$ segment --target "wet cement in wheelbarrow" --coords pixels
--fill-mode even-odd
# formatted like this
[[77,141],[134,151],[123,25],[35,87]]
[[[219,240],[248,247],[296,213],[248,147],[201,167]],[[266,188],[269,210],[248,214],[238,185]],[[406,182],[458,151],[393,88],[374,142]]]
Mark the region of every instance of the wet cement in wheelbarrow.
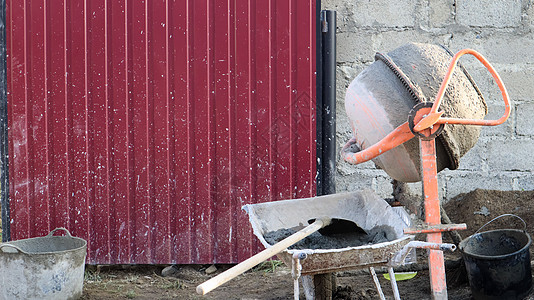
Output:
[[[354,247],[390,241],[395,240],[395,235],[393,229],[389,226],[376,226],[367,233],[361,229],[357,231],[341,233],[326,234],[324,235],[318,232],[313,233],[307,237],[291,246],[287,249],[301,250],[302,249],[339,249],[349,247]],[[297,230],[291,229],[280,229],[276,231],[267,232],[264,237],[267,242],[272,245],[280,241],[297,232]]]

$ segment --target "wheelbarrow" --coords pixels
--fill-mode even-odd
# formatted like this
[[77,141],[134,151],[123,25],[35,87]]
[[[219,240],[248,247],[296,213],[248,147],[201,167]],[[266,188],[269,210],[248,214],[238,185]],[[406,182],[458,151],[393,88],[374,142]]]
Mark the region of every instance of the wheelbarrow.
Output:
[[[387,266],[390,273],[392,287],[396,299],[400,299],[394,276],[393,267],[402,264],[409,250],[416,246],[426,248],[433,247],[454,250],[454,245],[445,244],[439,245],[431,245],[427,243],[413,241],[414,235],[406,235],[402,232],[410,225],[386,202],[370,190],[364,190],[349,193],[328,195],[318,197],[287,200],[246,205],[242,207],[247,213],[255,235],[267,249],[202,284],[197,287],[197,292],[204,294],[256,265],[262,261],[276,255],[287,265],[292,267],[292,274],[294,281],[294,295],[297,300],[300,294],[298,280],[304,275],[303,279],[304,291],[307,299],[323,298],[315,294],[310,284],[311,276],[331,273],[339,271],[369,268],[377,289],[382,299],[385,299],[373,267],[380,266]],[[338,249],[285,249],[304,237],[300,236],[286,245],[280,246],[284,241],[274,244],[270,244],[265,237],[267,233],[289,228],[299,230],[295,235],[308,231],[315,224],[314,220],[325,216],[329,219],[346,220],[353,222],[364,231],[368,232],[378,227],[388,228],[389,241],[353,247],[346,247]],[[255,259],[260,254],[261,258]]]

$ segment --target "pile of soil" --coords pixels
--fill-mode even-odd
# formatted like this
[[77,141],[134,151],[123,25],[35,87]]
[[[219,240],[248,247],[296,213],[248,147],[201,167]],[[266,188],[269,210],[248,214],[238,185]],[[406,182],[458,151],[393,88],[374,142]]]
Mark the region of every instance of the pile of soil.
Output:
[[[459,231],[463,239],[473,234],[485,224],[495,218],[504,214],[513,214],[518,216],[526,222],[526,231],[532,236],[534,232],[534,191],[508,191],[486,190],[478,189],[471,192],[458,195],[443,206],[445,210],[453,223],[467,223],[467,230]],[[482,229],[481,231],[500,229],[523,229],[523,223],[518,218],[506,216],[494,221]]]
[[[349,247],[356,247],[364,245],[380,243],[394,240],[394,230],[388,226],[377,226],[367,233],[361,229],[357,231],[334,234],[322,234],[318,232],[315,232],[288,248],[289,249],[339,249]],[[272,245],[284,239],[298,231],[291,229],[280,229],[280,230],[269,232],[264,235],[265,240]]]

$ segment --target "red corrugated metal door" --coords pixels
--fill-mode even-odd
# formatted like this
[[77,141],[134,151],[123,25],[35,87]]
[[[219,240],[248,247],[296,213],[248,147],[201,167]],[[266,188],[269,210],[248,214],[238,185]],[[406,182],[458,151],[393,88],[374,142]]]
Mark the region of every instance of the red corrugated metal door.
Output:
[[108,1],[104,0],[24,1],[7,0],[7,43],[9,150],[10,232],[12,240],[47,234],[52,228],[64,226],[73,234],[88,240],[88,264],[232,263],[245,259],[258,249],[245,215],[240,209],[243,204],[315,195],[315,55],[316,1],[302,0]]

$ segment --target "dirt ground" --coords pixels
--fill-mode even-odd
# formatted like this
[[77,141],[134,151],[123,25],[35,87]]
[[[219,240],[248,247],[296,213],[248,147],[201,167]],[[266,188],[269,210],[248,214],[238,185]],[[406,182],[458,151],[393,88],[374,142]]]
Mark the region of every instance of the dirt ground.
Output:
[[[88,270],[84,286],[84,294],[82,299],[273,299],[293,299],[293,283],[290,269],[283,265],[275,269],[252,270],[223,285],[204,296],[196,295],[195,290],[196,286],[211,277],[203,272],[207,266],[185,266],[179,266],[179,271],[172,277],[160,277],[162,267],[147,266],[103,268],[98,272],[92,267]],[[337,273],[337,292],[334,299],[377,299],[378,295],[375,289],[370,275],[360,271]],[[430,290],[427,270],[421,270],[413,279],[398,282],[399,291],[402,299],[430,299]],[[470,299],[470,293],[467,284],[449,287],[449,299]],[[384,293],[388,299],[394,299],[389,283],[383,276],[379,275],[380,280]],[[218,266],[219,270],[216,274],[230,267],[226,266]],[[301,300],[306,298],[301,292]]]
[[[210,265],[180,265],[172,277],[161,277],[161,271],[166,266],[87,266],[83,299],[293,299],[293,282],[290,269],[279,262],[265,262],[265,264],[242,275],[204,296],[197,295],[194,290],[198,284],[231,267],[227,265],[217,265],[217,272],[208,276],[205,271]],[[467,223],[468,230],[459,233],[464,239],[493,218],[506,213],[516,214],[527,223],[527,232],[534,233],[534,207],[532,203],[534,191],[505,192],[499,191],[477,190],[469,193],[460,195],[449,202],[444,207],[453,223]],[[354,271],[337,273],[337,291],[333,299],[377,299],[378,295],[375,289],[370,275],[363,269]],[[418,263],[408,267],[417,271],[417,275],[412,279],[398,282],[399,291],[402,299],[430,299],[430,290],[429,277],[424,250],[418,250]],[[464,270],[461,266],[460,254],[446,254],[447,280],[449,299],[471,299],[471,293]],[[522,228],[522,222],[507,216],[491,224],[488,228]],[[389,282],[379,273],[380,282],[387,299],[394,299]],[[306,299],[302,293],[300,299]],[[527,299],[534,299],[532,295]]]

